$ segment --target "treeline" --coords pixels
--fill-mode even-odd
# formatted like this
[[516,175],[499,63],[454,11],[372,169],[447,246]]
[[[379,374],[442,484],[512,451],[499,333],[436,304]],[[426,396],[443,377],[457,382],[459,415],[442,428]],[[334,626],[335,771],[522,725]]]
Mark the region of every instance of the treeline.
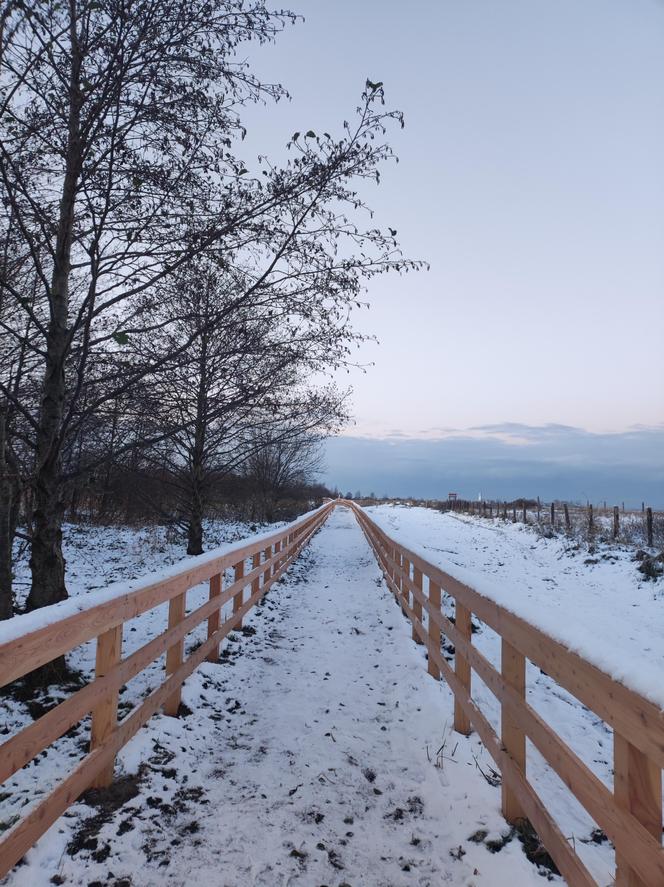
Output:
[[[318,438],[304,434],[301,439],[275,440],[247,453],[239,466],[230,470],[227,466],[209,467],[200,497],[193,501],[186,471],[172,473],[168,464],[155,462],[139,448],[129,451],[123,458],[105,463],[100,470],[80,471],[69,485],[64,517],[69,521],[116,525],[161,524],[176,532],[186,545],[188,554],[198,554],[203,552],[203,524],[205,517],[252,522],[271,522],[279,520],[291,520],[312,507],[317,507],[332,493],[318,478],[323,466]],[[26,515],[31,511],[26,502],[22,509]]]
[[142,515],[148,506],[182,526],[191,553],[203,549],[203,517],[241,487],[269,519],[283,490],[310,482],[318,441],[346,421],[345,392],[318,380],[350,362],[360,338],[349,323],[366,279],[377,273],[416,267],[402,258],[393,230],[373,227],[361,192],[393,155],[385,137],[388,125],[402,125],[401,113],[385,109],[382,84],[367,81],[358,106],[334,135],[304,128],[288,141],[289,161],[279,164],[261,155],[255,165],[239,154],[245,132],[244,111],[250,103],[270,103],[288,96],[282,85],[261,81],[245,61],[246,45],[270,42],[297,17],[268,9],[262,0],[68,0],[4,0],[0,16],[0,617],[13,615],[12,550],[17,536],[29,545],[31,577],[28,610],[60,601],[67,596],[61,527],[67,513]]

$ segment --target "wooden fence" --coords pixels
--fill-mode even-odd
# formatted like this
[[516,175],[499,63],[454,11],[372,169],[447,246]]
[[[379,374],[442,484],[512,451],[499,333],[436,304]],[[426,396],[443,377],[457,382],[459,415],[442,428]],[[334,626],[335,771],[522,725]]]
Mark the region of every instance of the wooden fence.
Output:
[[664,544],[664,513],[642,503],[641,510],[625,510],[625,506],[594,505],[590,502],[585,506],[563,502],[542,503],[538,500],[517,499],[510,502],[504,501],[483,500],[477,501],[455,499],[444,501],[427,500],[420,504],[440,510],[469,514],[483,518],[495,518],[537,526],[541,529],[574,535],[591,540],[612,540],[652,548]]
[[[174,716],[179,709],[182,683],[204,660],[217,661],[221,642],[232,630],[241,627],[243,617],[281,577],[301,549],[326,520],[335,503],[329,503],[310,516],[256,542],[242,546],[204,564],[187,566],[169,579],[150,584],[0,644],[0,686],[4,686],[96,637],[96,674],[92,681],[0,745],[0,784],[7,780],[91,712],[90,750],[48,794],[2,836],[0,843],[0,878],[4,876],[50,826],[87,788],[108,786],[112,780],[116,754],[162,706],[165,713]],[[165,653],[166,657],[165,680],[120,722],[117,717],[120,688]],[[144,612],[168,604],[168,628],[122,659],[123,626]],[[186,616],[186,591],[209,580],[209,600]],[[184,638],[206,619],[208,640],[184,658]],[[232,617],[221,623],[221,609],[233,599]],[[224,571],[233,568],[235,580],[226,588],[222,588]]]
[[[664,712],[651,702],[621,684],[556,641],[507,610],[463,584],[390,537],[353,502],[343,502],[352,509],[379,562],[388,585],[413,626],[413,639],[428,646],[428,672],[435,678],[445,677],[455,697],[454,726],[462,734],[475,729],[502,773],[502,812],[509,822],[528,819],[568,883],[576,887],[597,887],[597,884],[540,799],[527,776],[525,739],[529,739],[614,845],[616,854],[616,886],[621,887],[664,887],[664,851],[662,847],[662,769],[664,765]],[[531,661],[614,729],[614,783],[612,792],[577,756],[526,701],[526,659]],[[491,627],[501,637],[501,668],[500,672],[472,645],[471,616]],[[474,671],[501,703],[501,736],[497,734],[472,697],[471,682]],[[454,668],[441,656],[441,632],[454,644]],[[441,610],[441,593],[448,593],[454,601],[455,617],[447,618]]]

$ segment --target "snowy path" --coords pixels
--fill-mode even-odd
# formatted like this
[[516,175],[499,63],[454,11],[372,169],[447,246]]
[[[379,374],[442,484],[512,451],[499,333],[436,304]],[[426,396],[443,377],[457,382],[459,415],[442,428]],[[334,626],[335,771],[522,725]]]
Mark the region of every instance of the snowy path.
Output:
[[490,887],[540,885],[543,878],[526,858],[516,837],[494,854],[484,844],[510,832],[499,814],[500,791],[483,779],[474,758],[487,773],[491,763],[475,736],[467,739],[451,732],[452,704],[450,691],[427,676],[423,651],[412,643],[408,626],[383,583],[375,561],[351,513],[338,508],[282,582],[272,590],[251,619],[249,632],[231,642],[221,665],[206,664],[187,683],[183,698],[193,713],[181,719],[155,718],[123,752],[120,763],[127,774],[136,773],[141,761],[148,763],[137,786],[128,778],[128,799],[116,810],[79,803],[44,838],[8,880],[12,887],[53,883],[146,887],[203,883],[217,887],[351,885],[357,887],[454,884]]

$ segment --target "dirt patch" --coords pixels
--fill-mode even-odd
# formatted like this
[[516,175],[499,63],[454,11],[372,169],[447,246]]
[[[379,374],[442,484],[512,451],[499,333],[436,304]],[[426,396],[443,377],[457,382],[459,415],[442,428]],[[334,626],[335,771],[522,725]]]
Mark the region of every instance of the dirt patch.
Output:
[[[66,851],[72,857],[83,850],[89,851],[93,859],[98,862],[103,862],[110,854],[110,845],[104,843],[100,848],[98,838],[99,832],[106,823],[110,822],[115,812],[138,795],[144,771],[117,779],[110,787],[103,789],[91,789],[84,794],[81,800],[88,805],[98,808],[98,813],[82,821],[67,846]],[[130,825],[130,819],[124,822]],[[131,829],[126,826],[125,831]]]
[[479,830],[469,836],[468,840],[478,844],[483,843],[491,853],[498,853],[516,837],[520,842],[524,852],[529,861],[538,867],[545,876],[550,877],[554,875],[561,875],[553,860],[544,847],[531,824],[526,820],[522,820],[499,838],[487,840],[488,834],[487,830]]

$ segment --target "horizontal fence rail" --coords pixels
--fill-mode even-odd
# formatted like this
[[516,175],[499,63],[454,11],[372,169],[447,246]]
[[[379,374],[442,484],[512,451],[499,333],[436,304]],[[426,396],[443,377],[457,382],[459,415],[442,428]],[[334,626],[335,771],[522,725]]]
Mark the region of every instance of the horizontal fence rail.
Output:
[[[650,701],[621,684],[529,623],[457,580],[390,537],[354,502],[343,501],[354,513],[380,564],[388,586],[412,624],[414,640],[427,646],[429,673],[435,678],[444,677],[455,695],[454,729],[466,735],[474,728],[502,773],[502,811],[507,821],[529,820],[564,877],[574,887],[598,887],[595,880],[567,840],[526,776],[526,737],[532,743],[614,845],[616,858],[616,886],[621,887],[662,887],[664,883],[664,851],[662,847],[662,769],[664,765],[664,712]],[[581,760],[526,701],[526,659],[531,661],[614,730],[614,784],[612,792]],[[501,637],[501,667],[499,672],[472,643],[472,616],[493,629]],[[501,736],[497,734],[472,697],[472,672],[476,672],[501,705]],[[441,633],[454,645],[454,668],[441,656]],[[449,619],[441,610],[441,593],[447,593],[454,602],[455,617]]]
[[[90,750],[56,786],[3,835],[0,841],[0,879],[5,875],[73,802],[86,790],[111,785],[116,754],[159,709],[172,716],[178,713],[183,682],[204,660],[217,661],[221,642],[232,630],[240,628],[244,617],[288,568],[302,548],[327,519],[335,503],[327,503],[313,514],[271,535],[236,548],[202,564],[187,567],[171,577],[137,589],[0,644],[0,687],[5,686],[89,641],[96,639],[95,677],[89,683],[0,745],[0,784],[4,782],[91,713]],[[165,680],[119,722],[117,714],[121,687],[166,653]],[[122,659],[123,626],[141,614],[162,605],[168,605],[167,629]],[[203,582],[209,582],[209,599],[186,616],[186,592]],[[207,639],[185,659],[184,637],[207,620]],[[221,608],[232,600],[232,616],[221,623]],[[223,575],[232,568],[233,582],[223,589]]]

